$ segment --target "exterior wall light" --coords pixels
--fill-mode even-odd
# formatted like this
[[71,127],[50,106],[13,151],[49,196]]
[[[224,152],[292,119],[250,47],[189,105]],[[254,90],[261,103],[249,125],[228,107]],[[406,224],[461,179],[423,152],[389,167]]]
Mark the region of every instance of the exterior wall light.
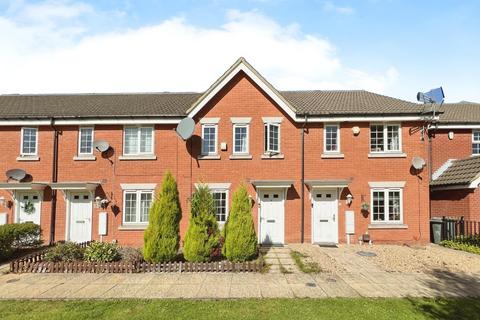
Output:
[[346,203],[347,205],[351,205],[353,198],[354,197],[350,194],[349,193],[346,197]]
[[360,130],[359,126],[354,126],[353,128],[352,126],[352,131],[355,136],[359,135],[360,131]]
[[101,197],[97,196],[94,201],[94,204],[95,208],[100,208],[104,209],[108,206],[109,200],[107,199],[102,199]]

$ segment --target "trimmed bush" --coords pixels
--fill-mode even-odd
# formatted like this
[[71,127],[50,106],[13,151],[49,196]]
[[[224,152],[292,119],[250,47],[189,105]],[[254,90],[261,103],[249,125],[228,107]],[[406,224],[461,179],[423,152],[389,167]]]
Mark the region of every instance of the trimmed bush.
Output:
[[61,261],[68,262],[82,260],[84,255],[84,249],[80,248],[79,246],[72,242],[66,242],[62,243],[57,243],[54,247],[49,249],[44,256],[44,260],[51,262],[57,262]]
[[251,209],[251,205],[246,186],[242,185],[233,193],[232,205],[227,222],[224,229],[225,242],[223,248],[223,253],[229,261],[240,262],[254,259],[257,255],[257,238],[255,232]]
[[141,250],[137,248],[125,247],[119,247],[118,250],[120,255],[120,259],[124,261],[139,262],[144,260],[143,255]]
[[23,247],[33,247],[37,246],[41,244],[40,235],[41,231],[40,226],[30,222],[22,223],[8,224],[0,226],[0,261],[9,258],[13,253],[16,250]]
[[189,220],[189,225],[185,237],[183,252],[185,260],[193,262],[204,262],[209,261],[218,249],[219,245],[219,239],[220,235],[217,221],[216,221],[213,197],[208,187],[204,185],[200,185],[192,196],[191,205],[191,212]]
[[87,247],[84,252],[84,257],[85,261],[96,262],[110,262],[119,260],[121,257],[117,245],[112,243],[102,242],[91,242]]
[[159,262],[169,261],[174,260],[178,252],[180,236],[179,233],[179,224],[181,217],[181,212],[178,191],[176,181],[171,173],[167,172],[163,180],[161,191],[155,199],[149,211],[149,224],[144,236],[144,257],[146,261]]

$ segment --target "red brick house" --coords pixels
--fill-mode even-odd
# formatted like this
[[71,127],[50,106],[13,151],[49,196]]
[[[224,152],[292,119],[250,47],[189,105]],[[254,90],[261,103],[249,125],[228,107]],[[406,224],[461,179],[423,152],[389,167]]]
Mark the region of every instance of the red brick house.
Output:
[[[352,242],[367,232],[374,242],[398,243],[429,242],[429,168],[412,171],[412,157],[428,158],[428,142],[422,135],[425,122],[432,117],[420,105],[364,91],[278,91],[249,64],[242,57],[204,93],[106,94],[78,95],[0,95],[1,118],[0,123],[0,163],[4,172],[18,167],[28,174],[22,181],[7,179],[1,184],[0,213],[7,222],[32,220],[42,225],[44,239],[81,241],[99,239],[140,246],[148,220],[148,208],[165,172],[169,169],[177,179],[183,214],[181,232],[183,237],[188,224],[189,198],[196,183],[207,183],[215,198],[217,219],[221,225],[227,220],[232,192],[242,183],[246,184],[252,199],[254,220],[260,243],[337,243],[347,241],[347,232]],[[187,142],[181,140],[174,130],[181,119],[188,116],[195,120],[195,133]],[[102,154],[93,148],[94,140],[106,140],[111,148]],[[35,212],[24,212],[33,205]]]
[[431,130],[432,140],[432,167],[433,171],[431,185],[431,213],[433,217],[463,217],[469,220],[480,220],[480,192],[478,188],[480,175],[480,104],[470,103],[459,103],[455,104],[444,104],[440,110],[441,112],[439,124]]

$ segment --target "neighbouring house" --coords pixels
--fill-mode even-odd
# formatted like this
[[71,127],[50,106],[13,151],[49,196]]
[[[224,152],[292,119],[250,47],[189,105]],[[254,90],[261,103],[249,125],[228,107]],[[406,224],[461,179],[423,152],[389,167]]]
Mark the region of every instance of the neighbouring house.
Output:
[[[165,172],[169,169],[177,179],[183,213],[180,230],[183,237],[187,228],[190,196],[196,183],[207,183],[214,196],[218,223],[223,224],[228,218],[232,192],[241,182],[247,185],[252,201],[254,218],[259,244],[310,243],[338,243],[357,240],[366,232],[374,242],[393,243],[429,242],[429,168],[412,170],[412,157],[428,158],[428,139],[423,137],[424,129],[432,114],[421,105],[365,91],[278,91],[241,57],[205,93],[86,94],[62,95],[0,95],[0,138],[0,161],[3,171],[19,168],[28,174],[21,182],[9,179],[0,184],[0,211],[9,223],[28,220],[40,223],[45,240],[69,240],[78,242],[97,239],[141,246],[148,219],[148,208]],[[186,116],[195,120],[195,134],[187,141],[180,140],[175,131],[177,124]],[[94,141],[105,140],[111,148],[102,153],[94,149]]]
[[431,129],[432,141],[432,167],[433,171],[431,185],[431,213],[433,217],[449,217],[458,218],[463,217],[468,220],[480,220],[480,193],[479,189],[480,179],[480,104],[471,103],[442,104],[439,124]]

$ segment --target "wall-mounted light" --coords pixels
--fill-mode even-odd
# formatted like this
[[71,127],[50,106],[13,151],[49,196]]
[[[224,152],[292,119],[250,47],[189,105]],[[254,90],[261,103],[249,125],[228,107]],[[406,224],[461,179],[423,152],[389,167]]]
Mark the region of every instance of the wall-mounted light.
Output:
[[349,205],[352,203],[353,197],[351,194],[348,194],[346,197],[346,204]]
[[448,138],[449,140],[453,140],[454,136],[454,132],[453,131],[449,131],[448,134]]
[[94,204],[95,208],[100,208],[104,209],[107,208],[109,201],[108,199],[104,199],[99,196],[97,196],[94,201]]
[[353,128],[352,126],[352,131],[355,136],[359,135],[360,131],[360,130],[359,126],[354,126]]

